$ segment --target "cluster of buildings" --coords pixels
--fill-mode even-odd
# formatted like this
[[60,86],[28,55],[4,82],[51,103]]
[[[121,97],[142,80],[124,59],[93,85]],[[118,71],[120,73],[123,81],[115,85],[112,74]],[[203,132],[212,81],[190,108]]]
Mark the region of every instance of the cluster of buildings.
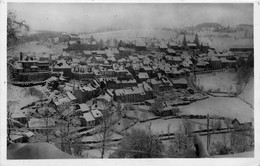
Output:
[[25,55],[22,53],[20,53],[19,61],[14,62],[13,67],[13,73],[12,78],[15,80],[23,82],[32,81],[43,81],[47,79],[51,76],[51,70],[49,64],[48,57],[45,56],[45,55],[40,58],[36,58],[36,56],[34,55]]
[[[60,42],[69,42],[68,48],[64,50],[63,54],[55,57],[50,55],[42,55],[38,56],[21,53],[20,59],[13,64],[13,74],[14,80],[23,82],[36,81],[43,81],[51,77],[51,75],[58,74],[69,79],[74,79],[78,83],[64,83],[64,94],[55,95],[50,102],[55,110],[64,116],[68,116],[73,111],[79,112],[80,118],[80,127],[91,128],[99,124],[103,116],[102,111],[108,108],[113,101],[119,101],[123,103],[144,103],[151,105],[158,92],[167,92],[173,89],[188,89],[188,84],[187,77],[193,72],[209,70],[216,70],[224,68],[232,68],[236,67],[238,58],[242,56],[244,58],[252,52],[252,48],[232,48],[224,53],[211,48],[207,48],[202,51],[195,43],[187,43],[187,47],[183,48],[180,44],[172,41],[160,43],[154,40],[150,40],[134,42],[127,44],[121,41],[120,47],[98,50],[97,43],[95,40],[82,40],[76,35],[72,35],[62,34],[59,38]],[[184,100],[173,103],[163,102],[163,112],[154,112],[160,116],[166,116],[178,111],[174,105],[185,103]],[[45,127],[41,119],[34,118],[28,121],[28,128],[32,131],[37,131]],[[70,105],[69,109],[64,111],[62,108],[64,104]],[[152,43],[156,49],[149,49]],[[49,122],[49,125],[55,126],[55,122]],[[130,55],[125,54],[130,51]],[[91,100],[91,105],[87,103]]]
[[63,42],[76,41],[80,41],[80,37],[76,34],[72,34],[62,33],[59,37],[59,42]]

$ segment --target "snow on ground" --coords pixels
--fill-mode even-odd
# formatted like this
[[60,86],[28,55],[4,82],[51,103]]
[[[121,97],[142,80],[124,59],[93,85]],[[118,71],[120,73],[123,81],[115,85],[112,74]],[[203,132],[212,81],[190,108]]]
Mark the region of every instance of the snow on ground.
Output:
[[[218,142],[225,144],[226,144],[226,146],[230,147],[231,145],[231,133],[226,133],[222,134],[211,134],[210,137],[210,144],[212,147],[214,143],[216,144]],[[204,136],[200,136],[202,141],[205,145],[206,147],[207,139],[207,135],[202,135]]]
[[[226,134],[212,134],[210,137],[210,139],[211,147],[213,143],[215,143],[219,142],[224,143],[224,141],[229,148],[231,142],[229,141],[231,141],[230,136],[232,134],[228,133],[224,133]],[[254,157],[254,151],[249,151],[251,152],[246,152],[234,154],[222,155],[218,155],[212,156],[210,157],[217,158],[224,158],[247,157]],[[205,147],[207,146],[207,137],[206,135],[204,136],[200,136]],[[165,146],[168,147],[172,144],[171,141],[172,140],[164,140],[162,141]]]
[[250,77],[249,80],[249,81],[245,87],[243,91],[239,96],[240,97],[244,100],[248,102],[252,105],[254,105],[254,77]]
[[149,121],[142,123],[138,123],[131,127],[133,129],[137,129],[148,130],[148,129],[151,122],[151,128],[152,132],[156,134],[160,134],[164,133],[164,134],[168,133],[167,128],[169,124],[170,126],[170,132],[176,132],[174,131],[178,130],[179,126],[182,122],[182,119],[170,119],[166,120],[162,119],[158,119],[150,121]]
[[16,50],[17,52],[32,53],[40,54],[41,53],[51,54],[55,54],[57,53],[50,48],[38,42],[34,41],[32,42],[28,42],[24,44],[17,47]]
[[[187,120],[187,121],[192,123],[194,128],[193,130],[195,131],[200,130],[206,130],[207,128],[207,119],[191,119]],[[212,129],[212,122],[216,123],[217,122],[219,121],[216,119],[210,119],[209,122],[209,129]],[[225,120],[220,120],[221,124],[221,128],[225,128],[227,127],[224,121]]]
[[175,33],[172,31],[157,30],[149,29],[129,29],[127,30],[122,30],[106,32],[93,33],[89,34],[80,35],[80,38],[89,38],[92,36],[97,40],[103,39],[104,40],[117,38],[118,39],[125,39],[127,38],[131,40],[134,40],[141,37],[151,37],[151,38],[155,37],[160,39],[164,38],[165,39],[169,39],[173,37]]
[[121,132],[127,128],[134,123],[134,121],[129,119],[125,119],[121,118],[113,127],[114,131]]
[[[101,153],[99,149],[92,149],[90,150],[84,150],[82,153],[82,154],[84,157],[85,158],[101,158]],[[114,152],[114,150],[107,150],[109,151],[105,151],[104,158],[108,158],[110,156],[108,155]]]
[[55,49],[60,51],[60,52],[64,51],[62,50],[68,47],[67,42],[65,43],[59,43],[52,46],[55,48]]
[[[89,38],[92,36],[97,40],[103,39],[104,40],[117,38],[118,39],[139,40],[141,36],[142,37],[147,37],[161,39],[170,39],[172,38],[177,42],[181,43],[183,39],[183,35],[178,36],[177,37],[175,32],[171,31],[158,30],[150,29],[130,29],[126,30],[120,30],[108,32],[103,32],[95,33],[80,35],[80,38]],[[247,45],[245,46],[252,45],[253,47],[253,38],[244,38],[235,33],[231,33],[205,32],[200,32],[198,33],[199,37],[199,41],[203,43],[204,45],[207,44],[210,46],[219,50],[228,49],[236,45]],[[195,34],[193,35],[186,35],[186,40],[192,42],[194,41]],[[223,35],[229,36],[231,37],[222,37]]]
[[236,77],[236,73],[234,72],[224,71],[226,72],[219,72],[215,73],[203,74],[197,75],[197,79],[196,83],[198,87],[204,86],[203,87],[206,92],[208,89],[215,90],[219,88],[223,92],[236,92],[236,82],[237,84]]
[[[180,119],[166,119],[168,120],[161,119],[157,119],[155,120],[149,121],[142,123],[137,123],[132,127],[129,129],[142,129],[147,130],[149,126],[149,125],[151,121],[151,131],[152,129],[153,133],[160,134],[167,134],[168,132],[168,125],[170,125],[170,133],[177,131],[179,128],[179,126],[183,126],[183,121],[184,121],[186,120]],[[193,130],[194,131],[207,129],[207,120],[205,119],[187,119],[186,121],[189,122],[192,124]],[[225,121],[221,120],[221,127],[223,128],[227,127],[224,122]],[[212,120],[210,120],[209,129],[212,129],[211,122]],[[213,120],[215,121],[213,122],[217,122],[217,120]]]
[[144,110],[146,110],[147,111],[151,109],[151,107],[146,105],[139,105],[138,108]]
[[[11,84],[8,84],[7,87],[7,101],[13,102],[10,108],[10,109],[12,112],[17,113],[21,111],[21,108],[27,105],[39,100],[39,97],[35,96],[32,96],[28,94],[28,89],[31,87],[23,87],[15,86]],[[41,92],[46,96],[45,92],[49,92],[49,91],[46,86],[36,85],[38,86],[33,86],[33,87]],[[49,96],[50,99],[53,96]],[[53,93],[52,95],[54,95]]]
[[[86,136],[82,137],[82,142],[94,141],[98,141],[100,137],[98,134],[94,134],[96,135]],[[111,139],[121,139],[122,137],[122,136],[116,133],[113,133],[111,137]]]
[[18,113],[21,110],[19,109],[35,101],[39,100],[39,98],[34,96],[27,96],[26,94],[26,90],[27,88],[15,86],[10,84],[8,84],[7,97],[7,101],[11,101],[15,102],[11,107],[10,109],[14,112]]
[[[205,33],[207,32],[202,32],[198,34],[199,40],[201,42],[205,45],[207,45],[208,43],[209,46],[218,50],[228,50],[232,47],[237,45],[246,46],[253,46],[253,38],[249,38],[237,37],[237,34],[225,33],[231,37],[222,37],[219,35],[226,35],[223,33],[213,32]],[[195,35],[186,35],[186,40],[191,42],[195,41],[194,40]],[[181,35],[175,40],[181,43],[183,39],[183,35]]]
[[150,119],[158,117],[154,115],[154,114],[147,111],[134,110],[130,111],[132,110],[127,110],[126,113],[127,116],[132,117],[138,118],[139,120],[143,120]]
[[210,98],[204,100],[198,101],[189,105],[179,107],[182,113],[184,114],[205,115],[209,114],[212,115],[210,116],[215,115],[223,117],[236,118],[241,122],[252,122],[254,118],[253,111],[251,107],[247,104],[237,98],[217,97],[208,97]]

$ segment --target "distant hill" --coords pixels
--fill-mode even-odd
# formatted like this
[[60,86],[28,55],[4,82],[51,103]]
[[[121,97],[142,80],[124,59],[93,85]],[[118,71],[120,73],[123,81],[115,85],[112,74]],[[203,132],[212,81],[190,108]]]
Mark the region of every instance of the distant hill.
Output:
[[207,28],[219,28],[223,27],[221,24],[217,23],[204,23],[196,25],[196,28],[200,29]]
[[23,35],[27,35],[28,36],[36,34],[61,34],[62,32],[55,31],[41,30],[31,30],[27,32],[23,32],[22,36]]
[[50,38],[54,38],[59,36],[62,32],[53,31],[41,30],[29,30],[31,31],[24,32],[20,34],[19,35],[20,40],[21,38],[20,42],[23,43],[34,41],[46,41]]
[[253,25],[251,24],[240,24],[236,26],[239,27],[249,27],[253,28]]
[[206,22],[208,23],[203,23],[193,26],[184,28],[184,31],[201,31],[207,29],[211,29],[215,30],[222,29],[225,27],[221,25],[222,24],[211,22]]
[[136,40],[141,39],[145,40],[146,37],[151,38],[166,39],[172,39],[175,34],[175,32],[173,31],[160,30],[152,29],[128,29],[124,30],[120,30],[104,32],[95,33],[83,34],[79,34],[80,38],[89,38],[92,36],[97,40],[103,39],[101,40],[113,39],[115,38],[121,40]]

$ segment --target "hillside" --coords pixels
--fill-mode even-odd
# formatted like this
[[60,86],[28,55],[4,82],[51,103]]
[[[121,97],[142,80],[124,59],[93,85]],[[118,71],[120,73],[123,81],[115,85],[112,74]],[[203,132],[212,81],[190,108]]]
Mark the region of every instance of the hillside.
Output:
[[80,35],[80,38],[90,38],[92,34],[93,36],[96,40],[104,39],[103,40],[118,38],[116,39],[128,39],[126,38],[132,39],[148,37],[153,38],[155,37],[160,39],[164,38],[165,39],[171,39],[176,34],[172,31],[157,30],[151,29],[129,29],[127,30],[121,30],[105,32],[95,33]]
[[[134,40],[140,40],[140,38],[152,38],[163,39],[167,41],[171,39],[173,39],[177,42],[181,43],[183,39],[183,35],[179,35],[175,33],[177,32],[171,31],[160,30],[150,29],[129,29],[127,30],[121,30],[105,32],[94,33],[79,35],[81,39],[82,38],[89,38],[92,36],[97,40],[99,41],[100,39],[104,40],[111,39],[116,39],[121,40],[119,39]],[[243,38],[243,34],[235,33],[229,33],[207,32],[198,32],[199,40],[199,41],[205,45],[208,45],[219,50],[228,49],[236,45],[245,46],[253,46],[253,38]],[[193,42],[194,40],[195,35],[196,34],[192,35],[187,34],[185,39],[189,42]]]
[[19,113],[21,108],[38,100],[39,100],[39,98],[35,96],[31,96],[27,95],[27,89],[29,88],[26,88],[15,86],[11,84],[8,84],[7,87],[7,91],[8,91],[7,95],[7,99],[8,103],[9,101],[13,103],[10,108],[10,110],[14,113]]
[[[200,32],[198,33],[199,41],[205,45],[209,45],[209,46],[218,50],[225,50],[223,49],[229,50],[231,47],[238,46],[238,45],[243,47],[244,46],[253,46],[253,38],[249,38],[237,37],[240,35],[236,33],[226,33],[208,32]],[[195,35],[186,35],[186,40],[189,42],[193,42],[195,37]],[[183,40],[183,35],[181,35],[176,39],[174,39],[178,42],[182,42]],[[226,34],[226,38],[225,36]]]
[[203,28],[217,28],[222,27],[222,25],[218,23],[209,22],[207,23],[202,23],[197,25],[196,28],[202,29]]
[[46,45],[41,44],[40,42],[32,41],[33,42],[28,42],[24,44],[18,46],[15,51],[17,52],[32,53],[40,54],[45,53],[48,55],[49,54],[56,54],[56,52],[52,49],[51,48],[46,46]]

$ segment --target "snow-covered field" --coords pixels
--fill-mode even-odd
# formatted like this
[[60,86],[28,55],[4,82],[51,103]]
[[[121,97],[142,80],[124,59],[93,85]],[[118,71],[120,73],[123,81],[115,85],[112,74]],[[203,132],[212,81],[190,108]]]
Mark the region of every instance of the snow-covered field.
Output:
[[[199,41],[206,45],[208,44],[209,46],[214,48],[218,50],[227,50],[237,45],[246,46],[253,46],[253,38],[245,38],[239,37],[238,38],[239,34],[233,33],[234,34],[227,33],[225,34],[231,36],[232,37],[221,37],[221,35],[225,35],[224,33],[217,33],[211,32],[207,33],[205,32],[201,32],[203,33],[198,33]],[[194,40],[194,36],[196,35],[186,35],[186,40],[190,42],[193,42]],[[183,38],[183,34],[176,39],[178,42],[182,42]]]
[[[181,43],[183,39],[183,35],[178,36],[177,37],[175,32],[171,31],[158,30],[152,29],[130,29],[126,30],[120,30],[108,32],[103,32],[95,33],[80,35],[80,38],[89,38],[92,36],[97,40],[103,39],[104,40],[117,38],[115,39],[119,39],[138,40],[141,38],[149,37],[150,38],[164,39],[166,40],[173,39],[177,42]],[[232,33],[203,32],[198,33],[199,37],[199,41],[203,43],[204,45],[207,44],[210,46],[219,50],[223,50],[225,49],[227,50],[232,47],[236,45],[248,46],[253,46],[253,38],[243,38],[240,34]],[[186,39],[189,43],[194,41],[195,34],[193,35],[186,35]],[[220,37],[224,35],[231,36],[229,37]]]
[[222,93],[223,92],[236,92],[236,84],[237,82],[236,77],[236,73],[234,72],[226,71],[224,72],[220,72],[204,74],[197,75],[196,85],[199,87],[203,86],[203,90],[207,91],[210,90],[214,91],[215,90],[220,89]]
[[132,110],[127,110],[126,113],[127,116],[137,118],[140,120],[143,120],[150,119],[158,117],[156,116],[152,113],[148,111],[142,110],[144,111],[139,110],[135,110],[131,111]]
[[162,119],[158,119],[150,121],[149,121],[142,123],[138,123],[131,128],[138,129],[148,130],[149,128],[150,122],[151,124],[151,131],[156,134],[167,134],[168,132],[168,126],[170,126],[169,129],[170,132],[175,132],[179,127],[181,123],[182,125],[182,119],[170,119],[166,120]]
[[91,36],[91,35],[97,40],[103,39],[104,40],[117,38],[115,39],[129,39],[134,40],[138,38],[150,37],[151,38],[155,37],[159,39],[169,39],[174,37],[175,33],[171,31],[167,31],[150,29],[130,29],[128,30],[122,30],[107,32],[94,33],[88,34],[80,35],[80,38],[90,38]]
[[133,124],[134,124],[134,121],[129,119],[124,118],[126,119],[121,118],[113,127],[114,131],[118,132],[122,133],[121,132]]
[[228,117],[233,119],[236,118],[241,122],[253,122],[254,116],[253,110],[250,106],[239,99],[237,98],[217,97],[210,97],[207,99],[203,100],[193,103],[189,105],[183,106],[180,107],[181,112],[185,114],[204,115],[210,114],[211,115],[215,115],[223,117]]
[[[148,130],[149,128],[150,122],[151,124],[151,129],[153,133],[158,134],[167,134],[168,132],[168,125],[169,127],[169,132],[172,133],[178,130],[180,126],[183,126],[183,122],[188,122],[192,124],[193,130],[194,131],[207,129],[207,120],[205,119],[190,119],[186,120],[180,119],[166,119],[168,120],[161,119],[157,119],[155,120],[154,120],[142,123],[137,123],[132,127],[129,129],[139,129]],[[227,127],[224,122],[225,121],[221,120],[221,126],[222,128],[226,128]],[[218,120],[212,120],[210,119],[209,129],[212,129],[211,122],[212,121],[216,122]]]
[[56,52],[50,48],[44,45],[39,43],[40,42],[32,41],[34,42],[29,42],[24,44],[17,47],[15,51],[19,52],[30,53],[34,53],[39,54],[43,53],[50,54],[56,54]]

